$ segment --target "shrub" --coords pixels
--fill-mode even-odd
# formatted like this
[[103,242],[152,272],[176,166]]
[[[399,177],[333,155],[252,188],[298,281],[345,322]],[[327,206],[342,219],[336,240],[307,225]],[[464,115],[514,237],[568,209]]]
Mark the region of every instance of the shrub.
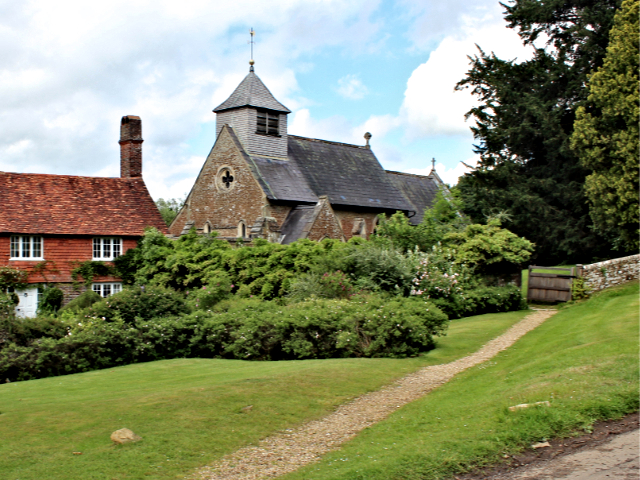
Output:
[[219,302],[230,295],[231,291],[234,286],[231,282],[231,280],[227,274],[221,273],[210,279],[208,285],[205,285],[200,288],[190,291],[188,297],[188,304],[194,309],[206,310],[210,309]]
[[45,287],[42,292],[39,303],[38,308],[38,314],[54,314],[61,308],[64,296],[62,290],[56,287]]
[[91,289],[87,289],[77,297],[71,301],[61,308],[61,311],[67,311],[78,312],[87,308],[91,306],[95,303],[103,300],[101,296],[92,290]]
[[32,332],[19,339],[15,336],[0,351],[0,379],[23,380],[85,371],[145,361],[182,357],[229,358],[264,360],[346,357],[403,357],[429,350],[434,346],[434,336],[445,334],[448,322],[446,316],[436,307],[417,298],[386,298],[378,296],[363,296],[351,301],[341,300],[315,300],[286,306],[254,299],[222,300],[210,312],[198,311],[186,316],[144,319],[139,316],[130,324],[121,320],[109,321],[90,316],[67,326],[55,319],[49,321],[55,329],[49,337],[36,337]]
[[335,298],[347,298],[354,293],[354,287],[351,281],[347,275],[340,271],[330,273],[318,274],[313,273],[304,275],[294,280],[289,289],[289,298],[298,301],[305,300],[312,297],[334,299]]
[[481,287],[465,291],[462,293],[443,298],[432,299],[432,302],[436,305],[451,318],[459,318],[490,313],[497,313],[511,311],[524,310],[528,308],[527,304],[522,296],[521,289],[514,285],[509,285],[502,287]]
[[133,323],[136,318],[147,319],[181,314],[188,311],[183,295],[171,289],[157,286],[147,286],[145,287],[134,287],[126,288],[120,292],[93,304],[86,312],[86,317],[95,317],[110,321],[120,319],[128,323]]

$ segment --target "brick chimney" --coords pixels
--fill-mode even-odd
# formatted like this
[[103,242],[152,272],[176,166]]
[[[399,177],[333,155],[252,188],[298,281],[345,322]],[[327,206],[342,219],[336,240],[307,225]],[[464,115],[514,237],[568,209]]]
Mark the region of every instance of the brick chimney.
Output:
[[141,134],[141,121],[140,117],[131,115],[123,116],[121,121],[120,138],[119,142],[121,150],[121,178],[142,177],[142,144],[143,140]]

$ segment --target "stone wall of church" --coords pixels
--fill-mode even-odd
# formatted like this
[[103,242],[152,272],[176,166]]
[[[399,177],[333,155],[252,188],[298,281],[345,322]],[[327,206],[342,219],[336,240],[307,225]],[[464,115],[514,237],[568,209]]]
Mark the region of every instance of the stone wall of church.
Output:
[[319,241],[328,238],[346,240],[345,238],[340,224],[326,197],[321,197],[317,207],[315,220],[309,229],[307,237],[310,240]]
[[227,129],[221,132],[198,177],[188,197],[185,205],[168,230],[173,235],[180,235],[187,222],[192,222],[198,233],[206,233],[209,228],[223,237],[238,237],[238,226],[241,221],[245,223],[247,235],[256,218],[262,216],[263,208],[266,202],[263,192],[253,177],[241,151]]
[[348,240],[354,236],[360,236],[366,239],[373,233],[377,224],[377,214],[368,212],[365,213],[361,212],[341,210],[335,210],[335,213],[340,222],[342,229],[347,240]]
[[221,112],[216,114],[216,130],[218,136],[225,124],[231,126],[248,153],[251,155],[287,158],[287,114],[279,113],[279,136],[256,134],[257,122],[257,110],[253,108],[238,108]]

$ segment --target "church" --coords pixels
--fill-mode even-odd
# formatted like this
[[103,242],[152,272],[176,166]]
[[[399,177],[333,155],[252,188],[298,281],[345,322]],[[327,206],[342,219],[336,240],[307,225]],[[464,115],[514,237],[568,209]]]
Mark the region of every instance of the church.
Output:
[[420,223],[425,209],[433,204],[436,194],[443,184],[433,168],[428,177],[384,170],[370,147],[371,134],[364,133],[365,145],[354,145],[292,135],[287,132],[287,121],[290,110],[277,100],[256,74],[251,60],[250,71],[227,100],[214,109],[216,116],[216,140],[182,208],[169,228],[170,235],[177,237],[194,229],[201,234],[217,232],[219,238],[247,242],[260,238],[286,245],[300,239],[321,240],[325,238],[348,240],[355,236],[367,238],[375,231],[379,214],[390,215],[401,210],[414,225]]

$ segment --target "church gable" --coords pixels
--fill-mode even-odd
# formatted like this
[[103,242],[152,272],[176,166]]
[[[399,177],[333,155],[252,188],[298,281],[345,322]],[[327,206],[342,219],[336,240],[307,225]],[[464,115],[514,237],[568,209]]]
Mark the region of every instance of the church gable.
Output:
[[298,205],[291,210],[281,229],[281,243],[288,244],[300,239],[308,239],[317,241],[327,238],[346,240],[341,225],[326,196],[321,196],[316,205]]
[[227,127],[222,129],[183,207],[169,229],[172,235],[179,235],[193,226],[200,233],[217,232],[220,237],[233,238],[249,235],[249,229],[255,220],[263,214],[266,198],[263,190],[256,179],[250,165],[250,160],[231,128]]

